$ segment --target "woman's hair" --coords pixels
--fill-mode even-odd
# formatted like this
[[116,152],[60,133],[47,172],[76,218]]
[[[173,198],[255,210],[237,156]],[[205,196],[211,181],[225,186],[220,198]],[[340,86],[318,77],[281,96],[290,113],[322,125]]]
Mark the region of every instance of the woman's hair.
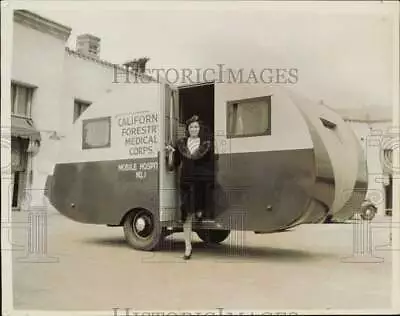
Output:
[[203,140],[209,140],[210,138],[210,133],[207,128],[200,119],[198,115],[194,115],[191,117],[185,122],[186,126],[186,135],[189,136],[189,125],[195,122],[197,122],[199,125],[200,129],[199,133],[199,137]]
[[191,117],[187,120],[186,120],[185,124],[186,122],[186,127],[188,128],[191,123],[198,122],[199,125],[201,125],[201,123],[199,117],[200,116],[194,115]]
[[200,128],[199,135],[199,136],[202,140],[204,137],[203,135],[204,127],[201,120],[200,119],[198,115],[193,115],[185,122],[186,128],[186,136],[189,136],[189,127],[191,123],[197,122],[198,123]]

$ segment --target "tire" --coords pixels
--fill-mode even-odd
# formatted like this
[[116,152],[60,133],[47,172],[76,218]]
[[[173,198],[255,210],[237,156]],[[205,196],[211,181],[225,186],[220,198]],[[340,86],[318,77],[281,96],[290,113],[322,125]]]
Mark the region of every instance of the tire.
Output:
[[229,230],[199,230],[195,232],[197,233],[197,234],[201,240],[207,243],[213,244],[217,244],[222,242],[229,236],[230,232]]
[[151,251],[156,249],[163,237],[162,230],[159,220],[155,217],[153,213],[145,209],[138,209],[128,213],[123,223],[123,227],[125,238],[129,245],[133,248],[138,250]]

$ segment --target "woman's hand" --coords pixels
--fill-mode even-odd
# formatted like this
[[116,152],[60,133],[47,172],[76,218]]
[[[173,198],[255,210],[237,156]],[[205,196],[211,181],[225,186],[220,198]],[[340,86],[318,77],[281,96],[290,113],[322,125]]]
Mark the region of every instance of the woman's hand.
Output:
[[174,159],[175,153],[174,155],[171,153],[174,153],[175,149],[174,147],[168,144],[168,145],[165,146],[166,155],[167,161],[167,167],[169,171],[174,171]]
[[175,148],[174,147],[170,145],[166,145],[165,150],[169,153],[170,152],[174,152],[175,150]]

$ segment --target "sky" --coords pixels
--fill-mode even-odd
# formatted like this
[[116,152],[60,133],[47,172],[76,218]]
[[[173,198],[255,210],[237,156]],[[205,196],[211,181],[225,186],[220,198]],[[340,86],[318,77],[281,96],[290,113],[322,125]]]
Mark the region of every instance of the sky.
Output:
[[87,10],[63,9],[31,9],[36,13],[72,28],[72,32],[67,45],[75,50],[76,35],[89,33],[101,37],[101,47],[100,58],[120,64],[130,59],[147,56],[151,59],[148,63],[149,68],[185,68],[208,67],[216,68],[216,64],[223,64],[227,67],[237,69],[241,67],[258,69],[265,68],[298,68],[298,82],[290,87],[311,99],[320,100],[333,107],[393,106],[393,81],[395,49],[394,32],[395,23],[391,9],[355,8],[342,2],[341,6],[334,9],[293,9],[269,7],[267,2],[252,6],[214,9],[210,6],[199,9],[199,7],[181,9],[174,7],[168,9],[146,8],[142,6],[136,9],[123,10],[118,7],[106,11],[92,6]]

